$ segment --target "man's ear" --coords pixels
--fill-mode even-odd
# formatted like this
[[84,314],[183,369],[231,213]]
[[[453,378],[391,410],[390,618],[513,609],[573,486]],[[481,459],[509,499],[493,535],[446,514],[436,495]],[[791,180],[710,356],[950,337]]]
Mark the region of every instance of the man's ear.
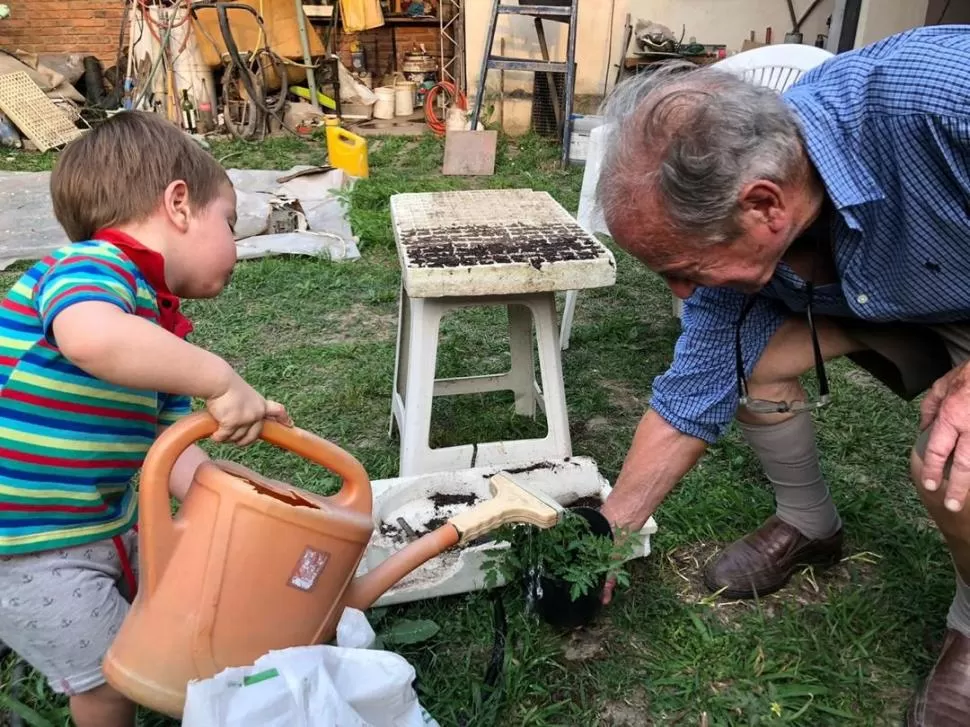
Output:
[[175,180],[168,185],[163,196],[163,204],[165,213],[171,223],[181,232],[187,231],[191,214],[187,186],[184,180]]
[[784,227],[787,212],[785,196],[781,188],[773,182],[766,180],[756,180],[742,188],[739,198],[739,203],[742,215],[754,223],[767,224],[773,231],[777,231]]

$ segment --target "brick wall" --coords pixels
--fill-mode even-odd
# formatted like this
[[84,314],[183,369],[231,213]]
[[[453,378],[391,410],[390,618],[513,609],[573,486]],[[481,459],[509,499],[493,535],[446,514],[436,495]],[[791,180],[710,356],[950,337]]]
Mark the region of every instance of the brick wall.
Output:
[[[422,43],[427,52],[438,60],[440,52],[440,35],[438,27],[408,26],[386,26],[355,34],[341,33],[338,38],[337,50],[342,62],[347,68],[351,68],[351,46],[354,40],[359,40],[365,52],[367,67],[379,81],[380,77],[399,68],[405,54],[416,48],[420,50]],[[396,45],[397,58],[394,62],[394,45]]]
[[108,66],[112,65],[117,55],[119,31],[124,13],[124,0],[5,0],[10,9],[10,17],[0,21],[0,48],[12,50],[20,49],[36,53],[77,53],[97,56]]
[[[124,0],[6,0],[11,12],[8,18],[0,22],[0,48],[38,53],[77,53],[96,55],[108,66],[113,65],[117,52],[118,35],[124,12]],[[351,67],[351,42],[360,38],[366,54],[368,68],[378,77],[399,68],[405,53],[422,45],[436,59],[440,52],[440,34],[437,26],[386,26],[357,34],[339,33],[338,52],[345,66]],[[397,61],[393,61],[394,44],[397,52]]]

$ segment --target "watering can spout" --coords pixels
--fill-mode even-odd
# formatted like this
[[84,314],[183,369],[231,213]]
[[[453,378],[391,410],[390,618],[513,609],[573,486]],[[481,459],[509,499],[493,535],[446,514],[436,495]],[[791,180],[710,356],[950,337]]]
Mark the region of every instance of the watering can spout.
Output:
[[544,528],[555,526],[564,511],[557,502],[540,491],[515,482],[506,473],[498,473],[490,478],[489,482],[492,498],[470,509],[452,516],[445,524],[415,541],[393,555],[371,571],[353,581],[345,593],[343,605],[362,610],[369,608],[380,596],[400,580],[429,560],[457,544],[466,545],[501,525],[509,523],[527,523]]
[[397,552],[372,570],[354,580],[346,591],[343,606],[365,611],[384,593],[404,577],[428,561],[458,543],[460,539],[459,531],[454,525],[447,524],[423,536],[403,549]]

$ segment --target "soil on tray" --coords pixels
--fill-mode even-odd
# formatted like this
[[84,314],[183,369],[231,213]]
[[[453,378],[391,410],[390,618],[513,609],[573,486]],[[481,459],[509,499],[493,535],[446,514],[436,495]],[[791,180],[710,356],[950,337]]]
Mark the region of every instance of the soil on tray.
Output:
[[[416,539],[446,524],[451,514],[445,514],[442,509],[457,505],[470,508],[479,502],[480,498],[473,493],[459,494],[436,493],[427,498],[433,504],[432,517],[420,524],[409,523]],[[408,542],[412,537],[396,522],[381,522],[379,529],[381,535],[402,542]],[[598,496],[587,496],[562,505],[567,508],[585,507],[597,510],[602,506],[602,502]],[[508,472],[513,474],[532,471],[553,466],[551,462],[544,462]],[[486,534],[463,547],[473,547],[493,540],[492,534]]]
[[464,495],[458,494],[447,494],[437,493],[429,498],[432,503],[438,508],[451,505],[461,505],[470,506],[478,502],[478,497],[472,493]]
[[[466,507],[471,507],[479,501],[479,497],[473,493],[463,494],[457,494],[435,493],[427,499],[433,504],[432,517],[419,525],[409,523],[416,539],[437,529],[446,523],[451,515],[443,513],[443,508],[459,505]],[[410,535],[397,523],[387,522],[382,522],[380,526],[380,533],[387,537],[405,542],[411,539]]]
[[585,507],[598,510],[603,504],[600,498],[596,496],[590,496],[582,498],[566,505],[567,508],[581,507]]
[[440,268],[466,266],[487,266],[496,264],[527,263],[538,270],[545,263],[597,259],[603,254],[600,246],[583,233],[565,226],[553,227],[510,223],[503,228],[471,225],[452,227],[439,231],[425,230],[405,232],[401,237],[411,263],[418,267]]

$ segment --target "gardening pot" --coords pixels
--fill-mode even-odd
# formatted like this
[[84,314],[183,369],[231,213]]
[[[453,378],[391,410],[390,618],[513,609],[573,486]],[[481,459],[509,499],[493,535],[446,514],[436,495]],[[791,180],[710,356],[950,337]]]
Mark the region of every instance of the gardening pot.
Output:
[[[570,584],[562,580],[543,576],[530,580],[527,586],[535,603],[537,612],[544,621],[552,626],[564,629],[571,629],[588,625],[599,612],[601,605],[601,593],[605,583],[605,578],[586,594],[573,601],[570,594]],[[591,532],[596,535],[608,535],[612,540],[614,536],[610,522],[597,510],[586,507],[573,507],[571,511],[587,520]]]

